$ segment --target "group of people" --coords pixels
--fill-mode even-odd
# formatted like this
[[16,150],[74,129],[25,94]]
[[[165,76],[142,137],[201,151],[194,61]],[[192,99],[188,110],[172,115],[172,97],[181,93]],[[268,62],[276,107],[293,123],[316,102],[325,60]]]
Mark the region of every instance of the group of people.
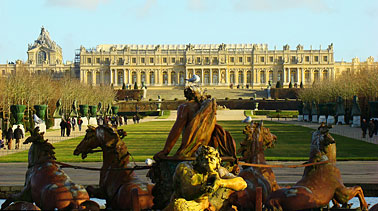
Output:
[[83,123],[83,121],[80,117],[77,119],[77,123],[76,123],[76,119],[74,117],[70,118],[66,119],[68,120],[62,119],[60,124],[61,132],[61,137],[64,137],[66,135],[68,137],[70,136],[71,130],[72,128],[72,131],[75,131],[76,124],[77,124],[79,129],[79,131],[81,131],[81,127]]
[[0,129],[0,149],[6,149],[10,150],[13,149],[13,140],[15,140],[15,149],[19,149],[20,147],[20,139],[24,138],[24,133],[20,126],[18,125],[16,129],[13,132],[13,130],[10,126],[4,135]]
[[[97,118],[97,124],[100,125],[106,125],[110,124],[114,127],[122,126],[123,125],[127,125],[128,123],[128,119],[127,115],[121,116],[122,115],[118,115],[114,116],[107,116],[104,118],[101,116]],[[135,124],[139,123],[140,119],[140,116],[138,115],[134,115],[132,119],[133,119],[133,123]]]
[[378,135],[378,119],[370,119],[368,123],[366,119],[363,119],[361,124],[362,134],[363,138],[366,138],[367,131],[369,136],[371,139],[374,135]]

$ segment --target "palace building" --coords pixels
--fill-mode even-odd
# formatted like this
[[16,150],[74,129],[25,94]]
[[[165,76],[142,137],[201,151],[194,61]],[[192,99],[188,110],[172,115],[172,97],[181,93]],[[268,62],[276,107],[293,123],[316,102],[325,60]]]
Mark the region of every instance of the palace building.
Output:
[[166,45],[99,45],[95,48],[86,48],[81,46],[75,55],[75,61],[63,63],[62,51],[61,47],[51,40],[48,32],[42,27],[41,32],[34,44],[28,46],[28,59],[25,63],[20,60],[0,66],[1,75],[17,73],[17,69],[25,68],[33,73],[48,72],[58,79],[66,75],[78,78],[84,83],[95,85],[112,85],[116,88],[120,88],[124,85],[142,84],[142,82],[150,88],[167,88],[187,85],[186,79],[191,78],[193,74],[200,76],[200,85],[208,87],[229,87],[230,85],[254,88],[266,88],[270,82],[273,87],[279,80],[286,88],[290,83],[300,85],[308,86],[317,80],[332,80],[344,73],[373,69],[378,70],[378,62],[374,62],[374,58],[370,57],[364,62],[360,62],[358,58],[354,58],[351,62],[335,62],[333,44],[328,45],[326,49],[305,49],[301,44],[291,49],[289,45],[283,46],[282,50],[274,49],[269,50],[267,44],[194,44]]

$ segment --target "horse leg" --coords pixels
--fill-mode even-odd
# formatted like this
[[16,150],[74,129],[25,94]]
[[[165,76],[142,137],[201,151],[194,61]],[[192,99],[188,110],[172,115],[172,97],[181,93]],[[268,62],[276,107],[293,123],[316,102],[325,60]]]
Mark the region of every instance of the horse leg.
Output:
[[102,190],[101,188],[96,188],[90,185],[86,187],[86,189],[88,193],[89,196],[93,198],[106,199],[106,195],[105,194]]
[[133,188],[131,191],[132,208],[133,211],[139,211],[141,210],[139,201],[139,197],[138,188]]
[[346,186],[342,187],[337,189],[336,190],[334,198],[339,202],[344,205],[345,204],[351,199],[356,196],[358,197],[360,202],[360,206],[362,210],[368,210],[368,206],[366,200],[365,200],[362,188],[360,186],[348,187],[344,187]]
[[332,199],[333,207],[331,208],[340,208],[340,204],[338,202],[335,198]]

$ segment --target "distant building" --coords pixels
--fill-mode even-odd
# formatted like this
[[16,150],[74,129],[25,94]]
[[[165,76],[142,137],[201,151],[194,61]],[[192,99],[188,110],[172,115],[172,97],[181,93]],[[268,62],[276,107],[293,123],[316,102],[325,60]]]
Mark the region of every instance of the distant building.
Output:
[[52,40],[47,30],[42,26],[40,34],[33,44],[29,44],[27,52],[28,58],[26,62],[19,60],[15,62],[8,62],[8,64],[0,64],[0,75],[4,76],[8,74],[16,74],[24,69],[32,73],[38,74],[45,73],[51,74],[54,78],[58,79],[66,75],[70,76],[75,77],[74,69],[75,67],[72,62],[66,62],[66,64],[63,63],[62,48],[53,41]]
[[143,81],[149,88],[158,87],[168,87],[183,86],[188,83],[183,79],[191,78],[193,74],[197,74],[201,79],[199,83],[204,86],[213,87],[228,87],[232,85],[249,86],[253,88],[266,88],[269,80],[273,86],[280,80],[286,88],[290,83],[299,85],[302,81],[305,86],[311,85],[315,80],[332,80],[342,74],[371,69],[378,70],[378,62],[374,62],[374,58],[370,57],[364,62],[360,62],[358,58],[354,58],[351,62],[335,62],[333,44],[329,45],[326,49],[304,49],[302,45],[297,45],[295,49],[290,49],[290,45],[285,45],[282,50],[269,50],[267,44],[207,44],[154,45],[99,45],[94,49],[87,49],[82,46],[76,51],[74,63],[70,62],[63,63],[62,48],[51,40],[48,32],[42,27],[40,35],[33,45],[28,45],[28,60],[24,63],[19,60],[14,63],[0,65],[0,75],[17,73],[20,68],[26,68],[32,73],[39,73],[46,72],[58,79],[66,75],[77,78],[84,83],[95,85],[112,85],[116,88],[121,88],[123,84],[131,85],[136,82],[140,85]]

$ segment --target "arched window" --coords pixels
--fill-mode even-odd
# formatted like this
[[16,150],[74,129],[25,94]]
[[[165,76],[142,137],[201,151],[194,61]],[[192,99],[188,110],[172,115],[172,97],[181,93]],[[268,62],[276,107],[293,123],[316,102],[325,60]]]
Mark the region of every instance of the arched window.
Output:
[[87,84],[93,84],[92,77],[92,72],[88,71],[87,74]]
[[323,70],[323,80],[328,80],[328,71],[327,70]]
[[123,71],[117,71],[117,79],[118,85],[123,85],[123,81],[124,77],[123,75]]
[[219,79],[218,70],[214,70],[212,73],[213,80],[212,81],[213,84],[218,84],[219,83]]
[[310,83],[310,71],[308,70],[306,70],[304,75],[305,77],[305,81],[306,83]]
[[280,71],[282,70],[278,71],[277,76],[277,81],[282,81],[283,79],[282,71]]
[[272,84],[273,82],[273,72],[271,69],[269,72],[269,80]]
[[37,64],[43,64],[44,61],[46,61],[46,52],[42,51],[39,51],[38,54],[37,60]]
[[252,73],[249,69],[249,71],[247,71],[247,83],[250,84],[252,83]]
[[314,81],[318,81],[319,79],[319,72],[320,71],[316,70],[314,72]]
[[136,84],[134,83],[137,82],[137,75],[135,71],[133,71],[132,74],[132,84]]
[[143,70],[141,73],[141,82],[147,83],[146,82],[146,74]]
[[163,84],[167,85],[168,83],[168,74],[165,70],[163,73]]
[[179,74],[179,83],[182,85],[186,84],[185,83],[185,76],[184,72],[181,71]]
[[234,71],[231,71],[230,74],[230,84],[234,84],[235,82],[235,75]]
[[261,71],[260,74],[260,83],[264,83],[262,84],[266,83],[265,75],[265,71]]
[[152,70],[150,73],[150,85],[156,84],[155,83],[155,74]]
[[175,71],[172,71],[171,74],[171,83],[172,85],[176,85],[177,83],[177,76]]
[[243,71],[239,71],[238,74],[238,82],[239,84],[243,84],[244,82],[244,75]]
[[204,73],[204,84],[209,84],[210,82],[210,75],[209,70],[206,70]]
[[297,82],[297,74],[296,70],[291,70],[290,73],[290,82],[294,83]]

